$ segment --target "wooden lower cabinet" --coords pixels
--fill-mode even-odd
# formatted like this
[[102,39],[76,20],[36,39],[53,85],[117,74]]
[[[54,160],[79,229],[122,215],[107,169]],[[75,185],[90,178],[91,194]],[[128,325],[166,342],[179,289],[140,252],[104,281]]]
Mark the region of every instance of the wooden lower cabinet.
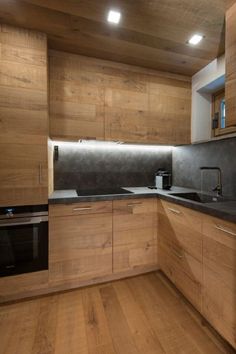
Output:
[[49,286],[61,285],[75,281],[88,281],[99,277],[106,276],[112,273],[112,202],[98,202],[94,203],[80,203],[76,205],[51,205],[49,209],[49,234],[50,238],[49,247]]
[[202,245],[201,222],[201,214],[175,204],[163,201],[158,201],[158,213],[159,253],[159,260],[161,269],[198,310],[201,310],[202,302],[201,285],[202,287]]
[[150,198],[148,199],[135,199],[115,200],[113,203],[113,273],[127,272],[133,270],[144,269],[148,267],[157,267],[157,198]]
[[219,333],[230,342],[233,347],[236,348],[236,224],[230,223],[213,217],[209,217],[205,215],[203,223],[203,307],[203,314]]
[[48,290],[48,270],[43,270],[45,271],[41,271],[12,276],[2,277],[0,279],[0,302],[6,302],[11,301],[16,299],[20,299],[36,295],[45,294]]

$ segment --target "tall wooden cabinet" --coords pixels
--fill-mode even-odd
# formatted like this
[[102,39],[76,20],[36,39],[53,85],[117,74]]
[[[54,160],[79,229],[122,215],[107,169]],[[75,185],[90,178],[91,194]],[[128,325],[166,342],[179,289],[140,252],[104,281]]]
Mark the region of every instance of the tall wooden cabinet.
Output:
[[226,77],[225,92],[226,114],[226,123],[227,127],[236,126],[236,20],[235,22],[236,14],[236,3],[226,11],[226,42],[225,44],[226,48],[225,52],[226,62]]
[[39,204],[47,203],[48,194],[47,189],[48,180],[47,167],[48,110],[47,103],[47,44],[46,35],[36,32],[12,27],[5,25],[0,25],[0,44],[1,48],[0,65],[0,182],[0,206]]

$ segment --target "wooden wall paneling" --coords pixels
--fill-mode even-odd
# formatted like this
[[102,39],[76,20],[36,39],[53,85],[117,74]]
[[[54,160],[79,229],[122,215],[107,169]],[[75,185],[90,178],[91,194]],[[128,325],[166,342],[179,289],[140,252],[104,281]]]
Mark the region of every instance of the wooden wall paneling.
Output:
[[151,199],[119,200],[113,202],[113,273],[126,272],[133,269],[140,269],[140,272],[148,266],[156,266],[158,269],[157,254],[157,202],[155,198]]
[[4,206],[11,205],[36,204],[47,203],[48,192],[47,187],[48,183],[47,172],[47,146],[48,124],[47,76],[47,40],[46,35],[28,30],[20,29],[5,25],[1,25],[0,41],[1,45],[0,72],[0,157],[1,164],[0,181],[0,204]]
[[229,127],[236,126],[236,24],[235,20],[236,12],[236,3],[226,11],[226,55],[225,53],[226,60],[226,78],[225,91],[226,113],[226,126]]
[[[115,60],[124,63],[179,73],[191,76],[205,66],[215,58],[224,52],[224,36],[222,35],[224,23],[225,1],[221,0],[205,0],[197,3],[193,0],[184,0],[182,7],[176,2],[138,2],[119,0],[116,5],[121,9],[123,16],[119,26],[110,26],[106,20],[106,14],[109,8],[107,0],[102,0],[98,2],[93,0],[76,2],[72,0],[65,2],[54,0],[47,1],[43,0],[27,0],[23,1],[9,0],[0,3],[1,20],[7,23],[37,30],[47,33],[51,48],[109,60]],[[198,48],[193,48],[185,43],[194,31],[204,33],[205,37]],[[184,18],[184,23],[179,20]]]

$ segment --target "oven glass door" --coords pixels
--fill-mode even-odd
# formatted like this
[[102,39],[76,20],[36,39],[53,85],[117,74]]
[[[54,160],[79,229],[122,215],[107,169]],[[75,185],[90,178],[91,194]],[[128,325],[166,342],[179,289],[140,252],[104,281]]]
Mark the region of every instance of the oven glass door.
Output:
[[48,222],[44,221],[40,218],[32,218],[30,223],[12,223],[8,225],[6,224],[0,225],[0,276],[6,276],[31,272],[48,269]]

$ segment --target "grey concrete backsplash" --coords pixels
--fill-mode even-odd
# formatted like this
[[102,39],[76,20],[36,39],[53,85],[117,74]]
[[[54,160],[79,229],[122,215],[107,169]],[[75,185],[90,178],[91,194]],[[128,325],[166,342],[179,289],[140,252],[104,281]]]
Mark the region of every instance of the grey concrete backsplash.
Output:
[[208,191],[215,187],[217,180],[217,174],[213,171],[202,172],[202,180],[201,176],[200,166],[220,167],[222,171],[223,183],[223,195],[236,198],[236,138],[228,138],[230,139],[219,140],[193,145],[177,147],[173,148],[173,184],[179,186],[201,189],[201,183],[203,191]]
[[57,161],[54,161],[54,187],[56,190],[60,189],[93,188],[97,187],[138,186],[143,186],[154,185],[154,174],[158,169],[163,168],[171,171],[172,167],[172,148],[160,146],[122,145],[116,145],[102,144],[90,145],[75,143],[55,143],[59,148],[59,157]]

